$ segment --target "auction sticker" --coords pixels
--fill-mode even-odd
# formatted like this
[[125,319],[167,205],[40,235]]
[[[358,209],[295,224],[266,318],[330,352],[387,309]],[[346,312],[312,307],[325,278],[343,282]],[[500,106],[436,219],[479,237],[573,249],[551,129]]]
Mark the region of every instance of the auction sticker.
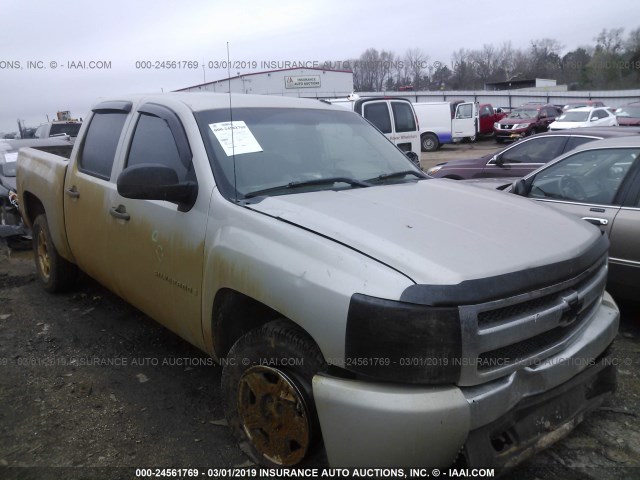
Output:
[[209,124],[209,126],[227,155],[230,156],[249,153],[262,152],[263,150],[257,140],[247,126],[244,121],[235,121],[231,122],[224,122]]

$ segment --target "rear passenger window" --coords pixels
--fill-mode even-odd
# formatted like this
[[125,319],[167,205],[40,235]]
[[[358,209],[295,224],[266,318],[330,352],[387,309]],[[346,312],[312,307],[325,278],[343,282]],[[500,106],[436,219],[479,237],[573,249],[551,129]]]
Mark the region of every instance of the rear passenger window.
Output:
[[137,123],[129,152],[127,166],[131,166],[149,163],[161,164],[171,168],[177,173],[179,182],[186,180],[188,171],[180,157],[178,149],[171,131],[165,120],[155,116],[142,114]]
[[565,151],[569,151],[574,149],[583,144],[596,140],[596,138],[580,137],[574,136],[576,137],[570,137],[568,141],[566,146]]
[[127,115],[127,112],[96,112],[93,116],[85,136],[84,143],[78,164],[79,170],[90,175],[107,180],[110,178],[113,164],[117,147]]
[[393,113],[396,132],[408,132],[417,130],[414,114],[410,105],[402,102],[392,102],[391,104]]
[[368,120],[382,132],[386,134],[391,133],[392,130],[391,125],[391,121],[387,105],[385,102],[378,103],[366,104],[364,107],[364,117]]

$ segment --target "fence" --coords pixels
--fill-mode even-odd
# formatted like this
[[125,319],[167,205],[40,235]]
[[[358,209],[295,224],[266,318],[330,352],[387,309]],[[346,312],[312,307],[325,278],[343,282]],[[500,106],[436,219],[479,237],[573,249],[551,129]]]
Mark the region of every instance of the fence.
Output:
[[589,91],[542,91],[520,90],[508,90],[506,91],[432,91],[398,92],[357,92],[362,97],[376,97],[391,96],[407,98],[413,102],[427,102],[460,100],[491,104],[495,107],[512,108],[528,102],[541,102],[562,105],[573,101],[586,100],[602,100],[606,106],[616,108],[631,102],[640,101],[640,90]]

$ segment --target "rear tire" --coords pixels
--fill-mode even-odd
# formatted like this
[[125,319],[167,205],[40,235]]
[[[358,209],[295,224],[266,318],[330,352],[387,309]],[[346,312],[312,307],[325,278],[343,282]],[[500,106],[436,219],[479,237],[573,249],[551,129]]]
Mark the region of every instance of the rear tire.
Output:
[[72,288],[77,277],[78,270],[76,266],[60,256],[52,242],[47,220],[45,215],[41,214],[34,221],[32,234],[33,242],[34,258],[38,277],[46,291],[53,293],[66,291]]
[[226,397],[226,419],[242,450],[256,463],[269,466],[293,466],[309,458],[320,435],[320,431],[312,393],[311,380],[316,373],[324,371],[327,367],[321,352],[308,334],[287,320],[276,320],[250,331],[239,339],[231,349],[226,359],[221,381]]
[[421,136],[421,147],[422,151],[428,152],[435,151],[439,148],[439,141],[437,136],[431,133],[426,133]]

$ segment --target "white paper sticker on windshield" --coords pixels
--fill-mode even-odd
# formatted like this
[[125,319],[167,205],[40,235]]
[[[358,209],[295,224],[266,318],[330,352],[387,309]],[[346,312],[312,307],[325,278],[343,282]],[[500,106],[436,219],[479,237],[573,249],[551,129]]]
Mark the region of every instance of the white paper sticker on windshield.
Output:
[[249,153],[262,152],[263,150],[254,136],[247,126],[244,121],[235,121],[231,122],[225,122],[209,124],[209,126],[224,150],[227,156]]
[[10,153],[6,153],[4,154],[5,160],[6,163],[15,162],[17,161],[18,153],[19,152],[12,152]]

